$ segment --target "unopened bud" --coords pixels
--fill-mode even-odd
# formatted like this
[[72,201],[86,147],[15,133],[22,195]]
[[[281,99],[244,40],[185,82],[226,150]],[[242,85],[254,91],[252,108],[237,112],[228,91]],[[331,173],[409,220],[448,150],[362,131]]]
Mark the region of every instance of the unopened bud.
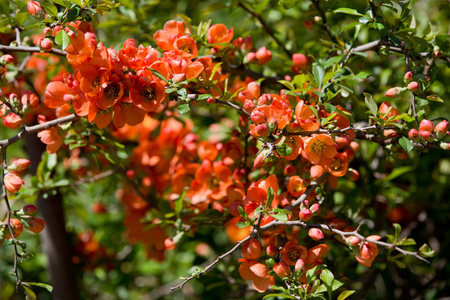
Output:
[[361,242],[360,238],[359,238],[355,236],[350,236],[346,238],[346,242],[350,245],[353,246],[357,246]]
[[410,82],[413,78],[413,73],[410,71],[409,71],[405,73],[404,78],[405,83],[406,83]]
[[320,212],[320,205],[317,203],[313,203],[315,204],[311,205],[310,209],[311,211],[314,216],[318,215]]
[[304,208],[300,210],[299,215],[300,219],[305,222],[310,220],[311,219],[313,215],[310,209],[306,208]]
[[419,91],[420,87],[418,82],[414,81],[410,82],[408,85],[408,89],[413,92]]
[[422,130],[421,131],[420,129],[419,134],[423,140],[427,141],[428,142],[432,142],[434,138],[434,136],[431,132]]
[[434,127],[433,123],[430,120],[424,119],[420,122],[419,129],[419,131],[427,131],[431,133],[433,132]]
[[306,68],[308,64],[308,60],[306,56],[304,54],[300,53],[296,54],[293,54],[292,56],[292,60],[295,66],[299,67],[300,69],[304,69]]
[[260,48],[259,48],[255,55],[256,59],[257,59],[259,64],[264,64],[270,61],[272,57],[272,55],[271,51],[267,50],[266,47],[262,47]]
[[323,233],[320,229],[316,228],[311,228],[308,233],[308,234],[313,240],[318,241],[324,238],[324,234]]
[[402,91],[402,89],[398,87],[393,87],[395,88],[390,88],[387,92],[386,90],[385,96],[391,98],[396,98]]
[[415,142],[419,142],[420,141],[420,137],[419,132],[415,129],[414,128],[409,130],[408,135],[411,140]]
[[36,18],[41,16],[44,15],[44,11],[38,1],[28,1],[27,5],[27,9],[31,16],[36,17]]
[[45,38],[40,44],[41,49],[45,51],[51,51],[53,47],[53,42],[49,38]]
[[447,133],[449,129],[449,122],[445,120],[443,120],[436,125],[435,130],[436,136],[440,139],[444,137]]

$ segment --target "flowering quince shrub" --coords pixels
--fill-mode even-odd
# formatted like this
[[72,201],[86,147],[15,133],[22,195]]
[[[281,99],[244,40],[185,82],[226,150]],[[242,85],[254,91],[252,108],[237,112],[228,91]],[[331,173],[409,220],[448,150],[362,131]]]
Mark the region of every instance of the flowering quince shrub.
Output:
[[[57,298],[78,297],[73,266],[97,280],[108,278],[120,287],[132,268],[131,255],[141,260],[134,268],[151,261],[152,277],[128,285],[149,288],[151,299],[181,290],[189,297],[210,298],[208,290],[237,298],[265,292],[264,299],[364,298],[378,275],[394,267],[394,278],[402,268],[425,268],[439,248],[436,237],[413,236],[418,223],[432,222],[414,201],[414,191],[426,197],[427,193],[412,171],[426,173],[435,168],[426,163],[431,151],[441,158],[439,170],[432,174],[436,190],[442,198],[448,191],[450,136],[447,86],[450,41],[448,35],[429,32],[423,35],[411,1],[371,1],[354,8],[327,1],[280,1],[276,6],[239,1],[228,6],[260,24],[265,36],[260,41],[237,30],[237,24],[195,20],[179,13],[178,19],[166,19],[157,27],[143,21],[147,9],[158,7],[111,1],[19,1],[0,5],[2,17],[0,70],[1,90],[0,104],[2,169],[2,198],[0,234],[0,251],[13,253],[12,274],[16,291],[35,300],[43,287]],[[19,260],[30,259],[36,250],[21,239],[24,228],[34,233],[49,230],[44,245],[49,256],[50,282],[36,284],[22,268]],[[287,34],[284,41],[264,17],[269,10],[291,17],[305,13],[303,29],[310,39],[290,43]],[[66,231],[62,198],[71,199],[65,212],[73,237],[70,243]],[[445,281],[437,277],[428,295],[440,295]],[[396,288],[396,297],[418,297],[420,291],[405,292],[403,287]],[[167,261],[184,272],[179,282],[175,271],[163,273]],[[188,286],[198,281],[207,282],[205,292],[193,292]],[[110,36],[119,29],[109,24],[126,24],[130,34]],[[79,296],[92,297],[103,291],[92,286]],[[28,152],[10,150],[22,140]],[[130,298],[141,296],[137,288],[124,296]],[[395,297],[391,288],[377,297]],[[229,290],[217,287],[217,276]],[[5,290],[0,296],[10,296],[14,289]],[[397,180],[405,174],[413,175],[406,181]],[[134,34],[133,27],[139,27],[141,36]],[[394,284],[395,278],[382,286]]]

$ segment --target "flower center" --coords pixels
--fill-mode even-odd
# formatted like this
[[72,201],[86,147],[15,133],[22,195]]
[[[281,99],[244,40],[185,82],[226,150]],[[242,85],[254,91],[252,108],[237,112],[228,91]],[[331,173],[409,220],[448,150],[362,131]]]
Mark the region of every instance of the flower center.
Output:
[[147,102],[151,100],[153,98],[154,94],[154,90],[152,88],[148,87],[146,88],[141,91],[141,95],[145,98],[145,102]]
[[330,166],[333,171],[337,171],[342,169],[343,165],[342,161],[339,159],[333,159]]
[[315,141],[314,141],[311,147],[313,151],[319,155],[322,155],[322,153],[325,147],[325,143],[323,141],[317,140]]
[[294,247],[294,248],[289,249],[288,254],[289,259],[293,261],[297,261],[300,257],[300,250]]
[[109,99],[113,99],[117,98],[117,97],[119,93],[120,88],[118,84],[116,83],[111,83],[105,88],[105,92],[107,96]]

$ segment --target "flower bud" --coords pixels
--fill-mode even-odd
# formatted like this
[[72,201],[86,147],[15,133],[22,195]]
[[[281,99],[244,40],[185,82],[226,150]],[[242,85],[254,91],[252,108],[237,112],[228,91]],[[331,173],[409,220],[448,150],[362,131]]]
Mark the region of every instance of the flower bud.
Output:
[[264,113],[260,110],[256,109],[252,111],[251,115],[251,119],[253,123],[258,124],[266,122],[266,117]]
[[256,59],[257,59],[259,64],[264,64],[271,60],[272,56],[272,55],[271,51],[267,50],[266,47],[262,47],[260,48],[259,48],[255,55]]
[[38,18],[44,14],[44,11],[38,1],[28,1],[27,5],[27,9],[31,16]]
[[247,100],[244,101],[244,105],[243,106],[244,110],[246,110],[248,112],[252,112],[252,111],[255,107],[255,105],[252,100],[247,99]]
[[409,130],[408,135],[411,140],[415,142],[419,142],[420,141],[420,137],[419,132],[415,129],[414,128]]
[[26,159],[16,159],[8,168],[8,170],[17,171],[19,172],[22,171],[26,170],[30,164],[30,161]]
[[308,234],[313,240],[318,241],[324,238],[324,234],[323,233],[320,229],[316,228],[311,228],[308,233]]
[[216,98],[212,97],[208,97],[207,99],[207,103],[210,104],[214,104],[216,102]]
[[172,239],[168,238],[167,237],[164,241],[164,245],[165,249],[170,250],[171,250],[175,249],[177,245],[176,244]]
[[421,131],[420,129],[419,134],[423,140],[427,141],[428,142],[432,142],[434,137],[434,136],[431,132],[422,130]]
[[446,142],[441,142],[439,146],[440,146],[441,149],[446,150],[450,150],[450,143]]
[[307,57],[303,54],[301,53],[297,53],[299,54],[293,54],[292,57],[293,64],[301,69],[305,69],[308,65],[308,61]]
[[[23,226],[21,222],[17,219],[13,218],[11,218],[10,221],[11,226],[13,230],[13,234],[16,238],[21,234],[23,230]],[[6,228],[5,238],[7,239],[11,239],[10,231],[7,229]],[[6,220],[3,222],[5,223],[8,221]]]
[[435,130],[436,136],[440,139],[444,137],[447,133],[449,129],[449,122],[445,120],[443,120],[436,125]]
[[27,215],[30,215],[34,213],[37,209],[35,205],[29,204],[27,205],[26,205],[22,208],[22,212]]
[[18,128],[21,124],[22,120],[19,116],[12,112],[5,117],[3,121],[5,126],[11,129],[14,129]]
[[360,238],[359,238],[355,236],[350,236],[346,238],[347,245],[348,244],[352,246],[356,246],[359,245],[360,241],[361,242]]
[[14,193],[19,191],[24,182],[20,177],[14,174],[10,173],[9,173],[4,176],[5,185],[6,189],[11,193]]
[[274,245],[272,244],[266,247],[266,252],[268,255],[273,257],[274,256],[278,253],[277,247]]
[[284,174],[287,176],[293,176],[296,172],[296,168],[292,165],[291,164],[287,165],[284,169]]
[[249,63],[255,60],[256,56],[257,55],[253,52],[250,52],[246,54],[244,58],[244,62],[247,63]]
[[296,262],[295,266],[295,270],[298,271],[303,271],[305,268],[306,263],[305,262],[303,259],[298,259]]
[[291,275],[290,267],[284,262],[274,263],[273,269],[277,275],[281,278],[288,277]]
[[29,219],[27,218],[25,222],[26,222],[26,224],[25,228],[35,233],[39,233],[43,230],[45,225],[45,221],[39,218],[32,217]]
[[309,30],[312,30],[313,26],[313,24],[314,24],[312,20],[308,20],[304,22],[304,26]]
[[313,203],[315,204],[311,205],[310,209],[311,211],[314,216],[318,215],[320,212],[320,205],[317,203]]
[[410,71],[409,71],[405,73],[404,78],[405,83],[406,83],[410,82],[413,78],[413,73]]
[[347,172],[347,173],[352,181],[358,181],[360,176],[358,171],[354,169],[350,168],[349,168]]
[[0,58],[0,64],[4,65],[7,64],[12,63],[14,61],[14,57],[13,56],[9,54],[6,54],[1,57]]
[[395,87],[390,89],[385,93],[386,98],[387,97],[392,98],[396,98],[402,91],[402,89],[398,87]]
[[311,210],[307,208],[304,208],[300,210],[299,215],[300,219],[305,222],[310,220],[311,219],[313,214],[312,214]]
[[408,89],[413,92],[419,91],[420,87],[418,82],[414,81],[410,82],[408,85]]
[[256,131],[259,135],[259,136],[263,137],[267,135],[269,132],[269,126],[268,128],[267,124],[263,123],[256,126]]
[[44,38],[40,44],[40,46],[43,51],[51,51],[53,47],[53,42],[49,38],[45,38],[45,40]]
[[433,123],[430,120],[424,119],[420,122],[419,129],[419,131],[427,131],[431,133],[433,132],[434,127]]
[[242,244],[241,253],[243,258],[246,259],[256,259],[260,257],[261,255],[262,249],[262,245],[261,243],[258,239],[252,238]]

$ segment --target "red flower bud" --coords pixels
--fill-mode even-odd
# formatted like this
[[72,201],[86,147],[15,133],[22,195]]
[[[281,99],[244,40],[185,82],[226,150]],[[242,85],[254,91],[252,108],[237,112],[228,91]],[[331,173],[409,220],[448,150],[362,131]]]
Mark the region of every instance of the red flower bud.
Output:
[[361,242],[360,238],[359,238],[355,236],[350,236],[346,238],[346,242],[350,245],[353,246],[357,246]]
[[30,161],[26,159],[16,159],[8,168],[9,170],[18,171],[23,171],[27,169],[30,164]]
[[49,38],[45,38],[45,40],[44,38],[40,44],[41,49],[45,51],[51,51],[53,47],[53,42]]
[[278,262],[280,263],[276,263],[273,267],[273,269],[277,275],[281,278],[287,277],[291,275],[291,272],[289,266],[284,262]]
[[278,253],[277,247],[274,245],[272,244],[266,247],[266,251],[268,255],[273,257],[274,256]]
[[247,241],[242,245],[241,252],[243,258],[246,259],[256,259],[260,257],[261,255],[262,249],[262,245],[260,241],[258,239],[252,238]]
[[385,93],[385,96],[391,98],[395,98],[401,93],[401,89],[399,87],[395,87],[390,89]]
[[37,210],[36,206],[31,204],[27,204],[29,205],[25,205],[22,209],[23,213],[27,215],[31,215],[32,214]]
[[307,57],[303,54],[301,53],[297,53],[299,54],[293,54],[292,58],[293,64],[301,69],[305,69],[308,65],[308,61]]
[[19,191],[24,182],[20,177],[14,174],[10,173],[9,173],[4,176],[5,185],[6,189],[11,193],[14,193]]
[[259,48],[255,55],[256,59],[257,59],[259,64],[264,64],[271,60],[272,56],[272,55],[271,51],[267,50],[266,47],[262,47],[260,48]]
[[415,142],[419,142],[420,140],[419,132],[415,129],[414,128],[409,130],[408,135],[411,140]]
[[413,92],[415,92],[419,90],[420,88],[419,83],[415,81],[411,82],[408,85],[408,89]]
[[27,219],[27,222],[30,227],[26,226],[25,228],[35,233],[39,233],[43,230],[45,225],[45,221],[41,219],[33,217],[31,219]]
[[260,110],[256,109],[252,111],[251,115],[251,119],[253,123],[258,124],[266,122],[266,118],[265,114]]
[[12,129],[18,128],[21,124],[22,120],[19,116],[12,112],[11,111],[4,119],[4,125],[9,128]]
[[420,124],[419,127],[419,131],[427,131],[431,133],[433,132],[434,127],[433,123],[429,120],[425,119],[423,119]]
[[256,55],[254,52],[250,52],[246,54],[244,58],[244,62],[249,63],[253,61],[254,59],[255,61]]
[[264,136],[266,136],[269,132],[269,126],[268,128],[267,124],[263,123],[256,126],[256,131],[259,135],[263,137]]
[[449,122],[445,120],[443,120],[437,124],[435,128],[435,132],[438,138],[440,139],[444,137],[447,133],[449,129]]
[[[10,221],[11,226],[13,230],[13,234],[16,238],[21,234],[23,230],[23,226],[21,222],[17,219],[13,218],[11,218]],[[6,228],[5,238],[7,239],[11,239],[10,231],[7,229]],[[3,222],[5,223],[8,221],[6,220]]]
[[311,205],[310,209],[311,211],[314,216],[318,215],[320,212],[320,205],[317,203],[313,203],[315,204]]
[[422,130],[421,131],[420,129],[419,134],[423,140],[427,141],[428,142],[432,142],[434,137],[434,136],[431,132]]
[[307,222],[305,221],[309,221],[312,217],[313,214],[312,214],[311,210],[307,208],[304,208],[300,210],[299,216],[301,220]]
[[305,262],[303,259],[298,259],[296,262],[295,266],[295,270],[298,271],[303,271],[305,268],[306,263]]
[[27,5],[27,9],[30,14],[31,15],[35,17],[39,17],[44,14],[44,11],[41,6],[39,2],[37,1],[28,1]]
[[323,233],[320,229],[316,228],[311,228],[308,233],[308,234],[313,240],[318,241],[324,238],[324,234]]
[[4,64],[8,64],[13,62],[14,61],[14,57],[12,55],[6,54],[4,55],[0,58],[0,63]]
[[404,77],[404,81],[406,82],[410,82],[413,78],[413,73],[411,71],[407,71],[409,72],[405,73]]

